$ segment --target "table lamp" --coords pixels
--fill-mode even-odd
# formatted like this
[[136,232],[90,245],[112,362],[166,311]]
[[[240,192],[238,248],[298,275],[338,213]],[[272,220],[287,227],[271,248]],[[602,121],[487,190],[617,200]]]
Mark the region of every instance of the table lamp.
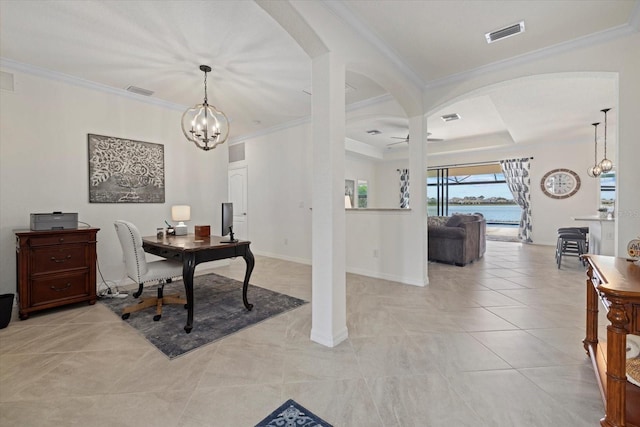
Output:
[[183,221],[190,221],[190,206],[186,205],[174,205],[171,209],[171,215],[173,221],[179,221],[179,223],[174,227],[176,236],[183,235],[187,235],[187,227]]

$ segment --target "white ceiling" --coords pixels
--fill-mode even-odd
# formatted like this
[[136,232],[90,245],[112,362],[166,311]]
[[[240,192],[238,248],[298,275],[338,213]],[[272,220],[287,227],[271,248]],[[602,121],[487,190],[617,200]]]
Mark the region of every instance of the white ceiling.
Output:
[[[0,0],[0,54],[3,66],[91,82],[121,91],[131,85],[154,91],[151,100],[181,109],[203,100],[203,76],[198,66],[205,63],[214,69],[208,78],[209,101],[231,117],[231,137],[235,139],[304,118],[310,115],[310,96],[303,92],[311,87],[311,62],[307,55],[281,26],[253,1],[34,1]],[[631,21],[637,23],[640,6],[638,0],[526,1],[389,1],[349,0],[324,3],[396,59],[414,79],[428,86],[490,67],[497,67],[528,54],[540,55],[547,48],[608,34],[628,28]],[[615,105],[615,89],[607,79],[587,75],[582,79],[558,80],[532,80],[520,85],[517,92],[506,88],[458,102],[429,117],[428,128],[434,138],[443,138],[450,148],[459,142],[460,149],[468,149],[470,138],[486,135],[501,135],[515,143],[529,143],[549,135],[571,138],[593,135],[589,123],[601,120],[600,109]],[[408,134],[407,120],[397,116],[379,116],[347,123],[347,137],[385,149],[388,143]],[[347,105],[384,95],[384,89],[363,76],[348,71]],[[483,34],[520,21],[525,20],[525,33],[488,45]],[[464,119],[444,124],[438,115],[458,112]],[[384,133],[373,138],[365,131],[376,128]],[[609,117],[615,121],[615,110]]]

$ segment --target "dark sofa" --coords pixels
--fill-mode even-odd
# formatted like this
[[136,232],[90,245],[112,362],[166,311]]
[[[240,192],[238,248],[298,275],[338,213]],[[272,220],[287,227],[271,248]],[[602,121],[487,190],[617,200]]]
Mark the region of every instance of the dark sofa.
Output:
[[428,217],[428,258],[431,260],[463,266],[481,258],[486,250],[486,221],[481,214],[455,214],[449,217],[442,217],[436,216]]

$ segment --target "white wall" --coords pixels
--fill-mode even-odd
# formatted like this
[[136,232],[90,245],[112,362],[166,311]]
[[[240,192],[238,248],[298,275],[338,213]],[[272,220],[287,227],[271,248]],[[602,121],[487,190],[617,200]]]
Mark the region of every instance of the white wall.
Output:
[[[378,184],[378,192],[377,199],[380,203],[374,207],[384,208],[400,208],[400,174],[397,169],[404,169],[409,168],[408,160],[389,160],[391,161],[379,162],[376,165],[376,180]],[[410,173],[410,183],[409,194],[416,188],[412,184],[416,181],[411,178],[418,175]]]
[[245,140],[245,156],[248,167],[248,239],[252,241],[252,252],[310,264],[311,256],[311,188],[312,169],[310,124],[303,124]]
[[404,169],[409,167],[407,159],[380,160],[367,158],[347,152],[345,166],[345,179],[350,179],[355,181],[357,187],[357,180],[368,180],[368,208],[399,208],[399,174],[398,169]]
[[358,180],[366,180],[368,185],[367,202],[367,207],[377,207],[380,190],[376,177],[376,162],[346,152],[345,157],[345,180],[353,180],[355,185],[354,204],[354,208],[358,207],[357,204],[357,196]]
[[[123,275],[121,250],[113,226],[115,219],[126,219],[136,223],[144,235],[155,234],[156,227],[162,227],[165,219],[170,220],[170,207],[174,204],[189,204],[192,208],[192,219],[188,224],[191,231],[194,224],[211,224],[214,230],[220,222],[220,202],[227,200],[227,144],[208,152],[201,151],[183,137],[180,127],[181,112],[141,102],[125,97],[9,69],[3,70],[14,74],[15,92],[1,91],[0,103],[0,292],[15,292],[15,247],[13,229],[29,229],[29,213],[59,211],[78,212],[79,220],[100,228],[97,247],[100,270],[106,280],[119,280]],[[104,135],[163,144],[165,153],[165,204],[97,204],[88,202],[88,166],[87,133]]]

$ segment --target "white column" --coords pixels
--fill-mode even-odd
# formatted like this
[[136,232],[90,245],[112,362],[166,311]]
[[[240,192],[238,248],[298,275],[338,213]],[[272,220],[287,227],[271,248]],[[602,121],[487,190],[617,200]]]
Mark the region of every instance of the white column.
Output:
[[404,243],[407,247],[407,256],[404,262],[404,269],[408,272],[405,276],[417,278],[421,286],[428,285],[427,236],[427,204],[426,191],[427,163],[426,152],[427,139],[426,118],[422,115],[409,118],[409,132],[411,136],[411,142],[409,146],[410,192],[410,205],[411,213],[407,222],[410,232],[404,234],[411,237]]
[[312,138],[313,142],[312,249],[312,317],[311,340],[332,348],[347,338],[348,334],[346,323],[345,232],[344,177],[345,154],[344,149],[345,127],[345,65],[334,53],[327,53],[313,59],[312,66]]

